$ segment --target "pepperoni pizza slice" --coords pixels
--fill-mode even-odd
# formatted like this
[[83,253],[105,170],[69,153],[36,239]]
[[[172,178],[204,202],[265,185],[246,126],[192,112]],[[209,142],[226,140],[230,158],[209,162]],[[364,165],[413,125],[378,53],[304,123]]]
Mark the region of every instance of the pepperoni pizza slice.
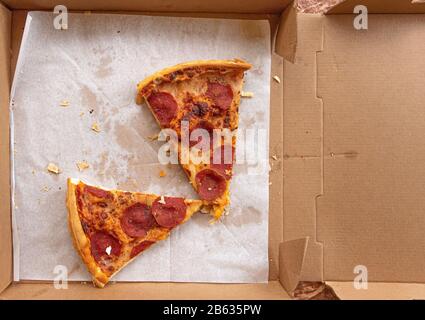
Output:
[[[238,127],[238,112],[243,81],[245,71],[251,68],[251,64],[238,59],[233,60],[215,60],[195,61],[179,64],[160,71],[146,78],[138,84],[137,102],[141,105],[144,101],[150,109],[161,129],[170,128],[176,132],[178,139],[176,148],[179,155],[179,161],[190,181],[204,203],[202,211],[211,213],[216,220],[222,215],[230,201],[229,190],[232,173],[236,140],[235,131]],[[198,154],[199,150],[208,153],[201,157],[203,161],[192,161],[192,156],[186,157],[182,155],[187,148],[189,155]]]
[[108,190],[86,184],[77,179],[68,179],[67,203],[69,227],[75,247],[91,274],[95,285],[103,288],[110,278],[136,257],[158,241],[166,239],[174,228],[188,220],[196,212],[201,208],[202,200],[190,200],[174,197],[168,197],[116,190]]

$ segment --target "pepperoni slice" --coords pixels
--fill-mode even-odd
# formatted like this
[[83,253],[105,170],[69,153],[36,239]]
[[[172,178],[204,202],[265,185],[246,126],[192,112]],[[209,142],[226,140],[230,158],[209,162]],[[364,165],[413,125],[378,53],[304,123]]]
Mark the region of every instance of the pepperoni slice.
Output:
[[210,82],[207,89],[206,94],[213,101],[214,105],[222,110],[226,110],[230,108],[231,103],[233,99],[233,92],[231,86],[227,84],[228,85],[223,85],[219,83],[212,83]]
[[145,204],[141,203],[137,203],[125,209],[125,210],[120,220],[121,226],[123,230],[128,236],[133,237],[142,237],[146,236],[147,232],[157,224],[151,212],[151,208]]
[[132,258],[134,257],[151,246],[151,245],[155,243],[156,242],[150,241],[144,241],[134,247],[133,248],[130,254],[130,258]]
[[111,197],[112,194],[108,191],[102,189],[87,185],[84,186],[84,191],[98,198],[107,198]]
[[209,169],[205,169],[199,172],[198,172],[195,178],[198,189],[198,193],[200,197],[204,200],[212,201],[221,196],[224,192],[226,188],[226,181],[224,177],[220,174],[213,170]]
[[201,131],[197,132],[196,137],[197,135],[197,139],[193,140],[189,139],[189,146],[192,147],[197,144],[201,142],[211,145],[213,141],[214,126],[208,121],[203,121],[205,120],[198,122],[190,131],[191,136],[193,132],[198,129],[205,129],[208,134],[208,135],[203,131]]
[[177,113],[178,106],[176,101],[173,96],[169,93],[165,92],[153,92],[147,99],[149,104],[157,118],[161,126],[166,126],[170,124],[170,123],[175,117]]
[[[211,153],[210,160],[210,167],[222,175],[228,180],[231,178],[234,158],[235,152],[235,148],[232,146],[226,146],[222,145],[222,146],[217,148]],[[232,154],[226,154],[231,153]]]
[[[102,231],[98,231],[91,235],[90,239],[91,243],[91,251],[92,255],[97,262],[103,262],[110,259],[114,257],[118,257],[121,252],[121,244],[116,238],[109,234]],[[111,248],[109,254],[107,250],[109,247]]]
[[182,198],[178,198],[164,197],[162,202],[160,197],[153,202],[152,207],[152,213],[156,220],[158,224],[164,227],[168,228],[172,228],[180,224],[184,220],[186,213],[187,206]]

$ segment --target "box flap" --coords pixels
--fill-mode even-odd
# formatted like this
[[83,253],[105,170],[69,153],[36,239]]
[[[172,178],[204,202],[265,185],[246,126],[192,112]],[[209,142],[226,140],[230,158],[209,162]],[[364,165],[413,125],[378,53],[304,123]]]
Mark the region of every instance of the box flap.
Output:
[[280,247],[279,262],[279,271],[280,269],[279,279],[286,291],[291,294],[297,287],[300,281],[309,238],[307,237],[305,238],[292,240],[281,243]]
[[425,213],[424,181],[425,171],[425,146],[423,142],[425,123],[425,91],[423,87],[425,79],[425,15],[385,15],[375,14],[369,16],[369,30],[356,31],[352,25],[352,16],[346,15],[324,16],[324,40],[323,51],[318,54],[318,93],[323,99],[323,171],[324,191],[317,203],[317,237],[324,245],[324,280],[354,280],[354,267],[361,264],[367,268],[369,281],[400,282],[425,282]]
[[378,0],[345,0],[328,11],[326,14],[352,14],[355,6],[359,5],[363,5],[367,7],[369,13],[425,13],[425,0],[384,0],[386,1]]
[[9,136],[9,102],[10,80],[10,69],[6,66],[10,66],[10,46],[11,24],[11,12],[0,3],[0,64],[3,68],[0,68],[0,108],[1,112],[0,123],[0,150],[3,150],[0,154],[0,246],[0,292],[11,283],[12,275],[12,250],[10,204],[10,181]]
[[89,1],[75,0],[70,0],[59,2],[55,0],[36,1],[26,0],[2,0],[9,8],[18,9],[45,10],[52,10],[56,5],[60,4],[65,5],[69,10],[118,11],[127,11],[170,12],[211,12],[234,13],[281,13],[292,0],[267,0],[259,1],[255,0],[233,1],[223,0],[207,1],[185,0],[176,1],[164,0],[135,1],[133,0],[93,0]]

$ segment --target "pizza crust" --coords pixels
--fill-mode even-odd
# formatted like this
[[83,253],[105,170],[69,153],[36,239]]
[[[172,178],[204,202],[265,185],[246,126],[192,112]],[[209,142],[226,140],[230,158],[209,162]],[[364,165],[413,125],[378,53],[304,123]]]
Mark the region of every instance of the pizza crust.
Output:
[[80,180],[68,178],[67,183],[68,187],[67,196],[68,217],[69,227],[74,246],[77,251],[84,262],[93,278],[93,281],[95,285],[101,288],[109,281],[110,277],[104,273],[95,261],[91,254],[90,245],[90,241],[84,232],[82,227],[77,208],[76,193],[76,188]]
[[144,102],[144,98],[141,93],[143,89],[155,81],[160,80],[172,73],[178,71],[183,71],[186,69],[195,68],[199,68],[203,69],[203,74],[209,68],[223,68],[231,70],[233,69],[242,70],[246,70],[251,69],[252,65],[245,61],[240,59],[234,59],[232,60],[196,60],[188,62],[181,63],[170,67],[165,68],[149,76],[137,84],[137,90],[138,92],[136,100],[137,104],[141,104]]

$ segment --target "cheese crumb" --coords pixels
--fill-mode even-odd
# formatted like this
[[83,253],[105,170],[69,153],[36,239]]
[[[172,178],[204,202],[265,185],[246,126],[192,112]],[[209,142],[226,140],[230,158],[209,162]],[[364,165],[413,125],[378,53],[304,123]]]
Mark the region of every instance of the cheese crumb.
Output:
[[274,77],[273,75],[273,79],[278,83],[282,83],[281,82],[280,78],[276,75]]
[[82,162],[77,162],[77,164],[76,164],[80,172],[81,171],[82,171],[90,167],[90,165],[85,161],[80,161]]
[[45,186],[40,190],[43,192],[47,192],[52,188]]
[[70,104],[71,103],[67,100],[63,100],[60,102],[60,106],[64,107],[68,107]]
[[148,136],[147,138],[152,141],[158,140],[158,134],[153,134],[155,135]]
[[253,92],[245,91],[241,91],[241,97],[250,98],[251,98],[255,95],[254,94]]
[[105,251],[109,256],[111,253],[112,247],[110,246],[108,246],[105,250]]
[[58,166],[52,163],[49,163],[47,167],[47,170],[52,173],[59,174],[60,172],[60,170]]
[[97,123],[93,123],[92,127],[90,128],[94,131],[97,132],[97,133],[101,131],[99,125]]
[[223,214],[224,216],[228,216],[230,213],[229,209],[228,208],[227,206],[224,210]]
[[231,175],[232,174],[232,170],[226,169],[225,170],[225,174],[227,175]]
[[166,176],[166,172],[162,170],[159,172],[159,176],[161,177],[165,177]]
[[165,204],[166,204],[164,196],[161,196],[160,201],[159,199],[158,203]]

